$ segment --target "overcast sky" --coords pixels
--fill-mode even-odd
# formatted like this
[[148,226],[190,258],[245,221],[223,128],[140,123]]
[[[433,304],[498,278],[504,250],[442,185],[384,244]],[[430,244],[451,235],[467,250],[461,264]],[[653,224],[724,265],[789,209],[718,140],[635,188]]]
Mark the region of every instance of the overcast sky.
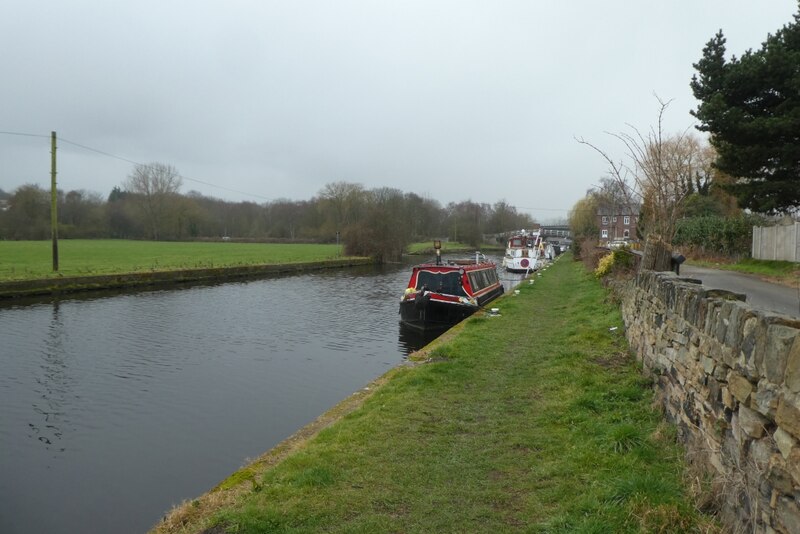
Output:
[[[58,180],[61,190],[84,189],[106,195],[132,171],[132,162],[173,164],[185,179],[183,190],[233,200],[311,199],[329,181],[361,182],[366,188],[392,187],[441,201],[507,202],[545,222],[563,216],[608,169],[603,159],[574,140],[580,136],[622,158],[622,146],[605,132],[622,132],[628,123],[645,130],[655,123],[658,106],[654,93],[671,102],[664,122],[669,132],[679,132],[695,124],[688,111],[697,107],[688,85],[704,46],[720,28],[727,38],[729,54],[740,55],[789,22],[798,9],[797,0],[644,0],[413,1],[361,0],[208,1],[6,0],[0,10],[0,131],[45,136],[34,137],[0,134],[0,187],[8,192],[27,182],[49,187],[49,133],[58,132]],[[118,159],[70,144],[66,141],[122,158]]]

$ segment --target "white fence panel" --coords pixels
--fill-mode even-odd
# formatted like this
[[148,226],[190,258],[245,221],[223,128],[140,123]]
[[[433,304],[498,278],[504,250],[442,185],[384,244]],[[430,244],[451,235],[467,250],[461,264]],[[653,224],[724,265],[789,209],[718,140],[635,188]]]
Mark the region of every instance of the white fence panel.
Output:
[[752,252],[752,258],[766,260],[778,260],[796,262],[800,262],[800,223],[795,222],[793,225],[785,225],[765,227],[753,227]]

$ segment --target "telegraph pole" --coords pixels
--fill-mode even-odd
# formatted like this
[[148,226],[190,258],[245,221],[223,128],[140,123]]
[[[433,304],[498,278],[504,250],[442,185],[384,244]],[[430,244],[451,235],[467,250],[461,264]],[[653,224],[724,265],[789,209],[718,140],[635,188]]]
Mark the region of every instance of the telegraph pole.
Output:
[[57,208],[56,164],[56,132],[52,130],[51,135],[51,224],[52,246],[52,258],[53,272],[59,271],[58,250]]

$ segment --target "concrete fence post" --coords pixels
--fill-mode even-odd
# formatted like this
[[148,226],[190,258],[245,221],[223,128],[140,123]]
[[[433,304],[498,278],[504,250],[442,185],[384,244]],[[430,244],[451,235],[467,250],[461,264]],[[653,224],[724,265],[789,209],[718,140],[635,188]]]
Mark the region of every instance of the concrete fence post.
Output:
[[755,259],[760,259],[761,253],[760,248],[761,242],[760,238],[761,228],[753,225],[752,231],[751,256]]
[[794,224],[794,235],[793,252],[793,256],[791,261],[796,262],[800,261],[800,223],[796,222]]
[[773,248],[771,260],[777,260],[778,254],[778,245],[779,233],[777,227],[772,227],[774,236],[773,241]]

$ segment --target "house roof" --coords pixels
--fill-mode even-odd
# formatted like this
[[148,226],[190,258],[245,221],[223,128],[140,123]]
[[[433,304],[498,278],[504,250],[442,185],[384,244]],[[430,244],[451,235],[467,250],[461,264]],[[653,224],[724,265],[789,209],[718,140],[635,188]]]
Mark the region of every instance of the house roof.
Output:
[[628,206],[620,206],[608,207],[602,206],[598,207],[597,214],[599,216],[638,216],[640,211],[640,206],[626,207]]

